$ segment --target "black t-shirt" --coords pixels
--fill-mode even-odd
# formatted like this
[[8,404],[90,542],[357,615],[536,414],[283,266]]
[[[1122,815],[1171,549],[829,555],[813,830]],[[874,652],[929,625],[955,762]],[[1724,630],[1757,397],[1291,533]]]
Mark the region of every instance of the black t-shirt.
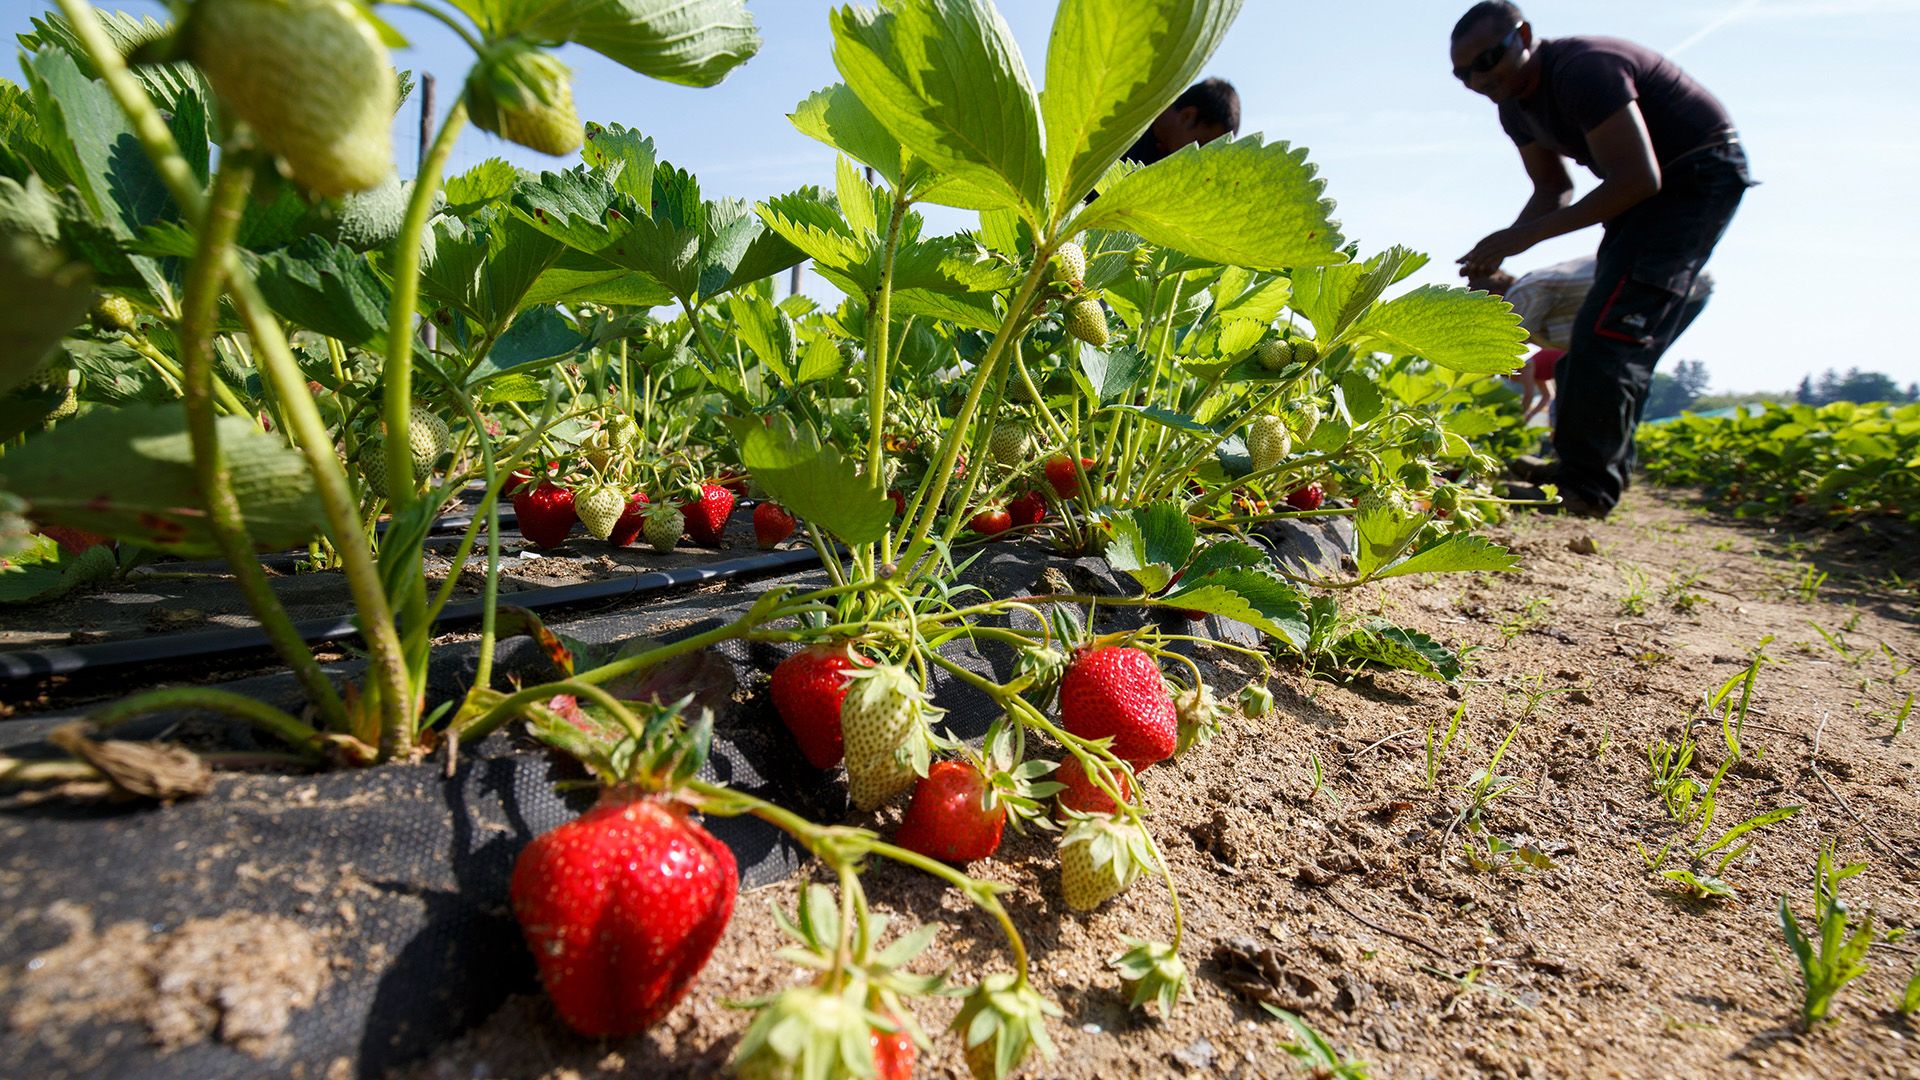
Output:
[[1725,107],[1709,92],[1668,59],[1638,44],[1615,38],[1582,36],[1542,40],[1538,46],[1543,79],[1532,97],[1499,105],[1500,123],[1518,147],[1538,143],[1601,174],[1592,159],[1585,135],[1631,101],[1639,101],[1657,162],[1664,164],[1733,130],[1733,122]]

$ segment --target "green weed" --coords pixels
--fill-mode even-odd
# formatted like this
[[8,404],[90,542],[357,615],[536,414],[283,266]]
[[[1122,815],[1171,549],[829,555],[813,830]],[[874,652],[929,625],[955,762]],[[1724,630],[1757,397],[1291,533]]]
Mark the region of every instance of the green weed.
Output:
[[1864,861],[1835,869],[1831,843],[1820,849],[1814,875],[1813,937],[1804,932],[1785,893],[1779,899],[1778,918],[1784,935],[1801,971],[1802,981],[1801,1023],[1808,1031],[1827,1019],[1835,995],[1848,983],[1868,971],[1867,953],[1879,936],[1870,909],[1858,923],[1838,894],[1839,884],[1867,869]]
[[1293,1028],[1294,1040],[1282,1044],[1282,1049],[1315,1077],[1327,1080],[1366,1080],[1370,1076],[1368,1063],[1345,1055],[1309,1024],[1290,1011],[1263,1001],[1261,1006]]

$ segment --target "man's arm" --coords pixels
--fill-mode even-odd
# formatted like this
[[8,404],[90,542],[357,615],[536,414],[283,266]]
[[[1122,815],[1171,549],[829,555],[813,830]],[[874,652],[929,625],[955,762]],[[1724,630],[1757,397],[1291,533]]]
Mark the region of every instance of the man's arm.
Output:
[[[1659,192],[1662,177],[1637,101],[1630,101],[1586,134],[1589,148],[1604,181],[1572,205],[1556,204],[1530,220],[1525,209],[1515,225],[1489,235],[1459,260],[1466,275],[1479,275],[1496,270],[1504,258],[1524,251],[1548,239],[1606,221]],[[1527,209],[1546,202],[1536,175],[1536,192]],[[1556,160],[1556,167],[1564,178],[1566,168]],[[1533,174],[1533,163],[1528,160],[1529,172]]]
[[1513,226],[1524,225],[1568,205],[1571,201],[1574,189],[1574,184],[1562,156],[1534,141],[1519,148],[1522,163],[1533,185],[1533,193],[1514,221]]
[[1578,201],[1545,214],[1526,225],[1532,240],[1528,246],[1609,220],[1661,191],[1661,172],[1637,101],[1630,101],[1586,135],[1595,163],[1606,179]]

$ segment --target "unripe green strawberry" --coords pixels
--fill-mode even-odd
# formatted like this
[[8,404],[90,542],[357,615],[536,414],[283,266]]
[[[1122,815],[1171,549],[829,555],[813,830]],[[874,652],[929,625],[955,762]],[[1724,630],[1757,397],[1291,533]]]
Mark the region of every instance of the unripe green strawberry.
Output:
[[399,81],[375,26],[363,8],[349,0],[196,0],[182,30],[188,56],[205,75],[228,113],[248,123],[261,143],[281,158],[291,179],[321,195],[336,196],[375,188],[392,174],[391,133]]
[[625,511],[627,500],[625,494],[613,485],[603,483],[588,487],[576,493],[575,508],[578,517],[593,538],[605,541],[610,537],[615,525]]
[[995,425],[989,444],[990,453],[994,460],[1000,464],[1011,467],[1020,465],[1026,459],[1031,443],[1031,434],[1026,424],[1019,420],[1004,420]]
[[1067,904],[1075,910],[1090,911],[1124,891],[1140,875],[1147,863],[1144,841],[1137,826],[1120,817],[1089,817],[1075,822],[1067,831],[1060,848],[1062,890]]
[[[434,464],[450,443],[449,429],[444,421],[425,406],[416,403],[411,406],[409,414],[408,444],[413,477],[416,482],[424,481],[431,475]],[[372,492],[383,497],[387,495],[385,456],[385,425],[381,423],[363,446],[361,458],[363,473]]]
[[1054,280],[1064,282],[1076,287],[1083,284],[1087,260],[1084,251],[1079,244],[1069,241],[1064,243],[1056,250],[1050,268],[1053,272]]
[[1461,501],[1459,488],[1452,484],[1443,484],[1435,490],[1431,504],[1434,509],[1444,515],[1459,511]]
[[1398,476],[1409,489],[1417,491],[1425,490],[1432,485],[1432,472],[1430,466],[1424,461],[1415,460],[1406,463],[1399,469]]
[[53,409],[45,415],[42,422],[49,422],[67,419],[77,414],[78,410],[77,396],[69,384],[65,389],[63,396]]
[[1264,717],[1270,713],[1274,706],[1274,699],[1271,691],[1263,684],[1250,683],[1242,690],[1239,703],[1242,711],[1247,717],[1256,719]]
[[862,811],[875,809],[911,788],[918,777],[926,775],[931,763],[931,744],[926,719],[933,712],[917,679],[905,665],[881,664],[868,669],[848,672],[851,684],[842,706],[841,724],[851,802]]
[[571,88],[571,74],[567,66],[539,47],[516,39],[486,53],[472,71],[467,82],[467,97],[474,125],[510,141],[555,156],[569,156],[581,148],[585,131],[575,110]]
[[1291,448],[1290,438],[1283,421],[1279,416],[1269,414],[1257,417],[1249,427],[1246,442],[1254,471],[1263,471],[1277,464],[1287,456]]
[[1317,428],[1319,418],[1317,410],[1310,408],[1288,409],[1285,415],[1288,425],[1296,437],[1304,442],[1310,439]]
[[657,552],[664,553],[673,551],[686,527],[684,513],[676,506],[662,499],[651,503],[645,512],[643,524],[643,533],[649,545]]
[[1072,336],[1096,347],[1105,347],[1109,334],[1105,311],[1097,300],[1089,297],[1076,300],[1067,307],[1065,319],[1065,328]]
[[90,320],[96,329],[105,332],[119,331],[123,332],[133,330],[136,324],[136,311],[126,298],[104,293],[95,303],[89,313]]
[[624,454],[631,454],[639,444],[640,431],[638,423],[632,416],[625,413],[616,413],[606,421],[605,428],[609,436],[609,444],[614,451]]
[[1276,338],[1262,342],[1255,350],[1255,358],[1262,368],[1271,371],[1281,370],[1290,364],[1293,358],[1292,349],[1287,341]]
[[1318,362],[1320,355],[1317,347],[1312,340],[1303,338],[1293,341],[1290,346],[1291,358],[1293,362],[1310,365]]

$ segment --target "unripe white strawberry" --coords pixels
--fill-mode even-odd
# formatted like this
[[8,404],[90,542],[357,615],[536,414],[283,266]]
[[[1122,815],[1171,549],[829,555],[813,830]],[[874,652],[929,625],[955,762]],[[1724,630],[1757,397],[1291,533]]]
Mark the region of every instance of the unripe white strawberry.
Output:
[[1268,414],[1256,418],[1249,427],[1246,442],[1254,471],[1264,471],[1277,464],[1287,456],[1291,448],[1291,441],[1283,421],[1279,416]]
[[642,526],[643,534],[649,545],[657,552],[664,553],[673,551],[685,529],[684,513],[676,506],[663,498],[652,501],[644,513]]
[[486,54],[468,76],[467,96],[474,125],[508,140],[554,156],[568,156],[579,150],[584,140],[584,130],[574,106],[569,68],[538,46],[516,40],[502,45]]
[[182,28],[188,56],[205,75],[228,113],[248,123],[262,144],[279,156],[292,180],[321,195],[336,196],[375,188],[392,174],[391,129],[397,105],[398,79],[377,29],[365,11],[350,0],[196,0]]
[[619,489],[610,484],[601,483],[576,492],[575,505],[576,514],[591,536],[599,540],[606,540],[610,537],[614,527],[626,509],[626,497]]
[[1090,817],[1077,820],[1067,831],[1059,849],[1063,894],[1069,907],[1081,911],[1090,911],[1123,892],[1140,875],[1147,863],[1144,841],[1137,827],[1122,817]]
[[1083,284],[1087,262],[1084,250],[1075,242],[1069,241],[1062,244],[1056,251],[1050,268],[1056,281],[1064,282],[1076,287]]
[[1031,435],[1025,423],[1018,420],[1003,420],[995,426],[989,444],[990,453],[994,460],[1000,464],[1011,467],[1019,465],[1025,461],[1031,442]]
[[1096,347],[1103,347],[1108,343],[1109,333],[1105,311],[1097,300],[1088,297],[1076,300],[1067,307],[1065,315],[1065,329],[1074,337]]
[[933,711],[915,675],[903,665],[883,664],[848,673],[852,683],[842,704],[841,725],[851,802],[861,810],[873,810],[910,789],[928,770],[932,750],[926,721]]

